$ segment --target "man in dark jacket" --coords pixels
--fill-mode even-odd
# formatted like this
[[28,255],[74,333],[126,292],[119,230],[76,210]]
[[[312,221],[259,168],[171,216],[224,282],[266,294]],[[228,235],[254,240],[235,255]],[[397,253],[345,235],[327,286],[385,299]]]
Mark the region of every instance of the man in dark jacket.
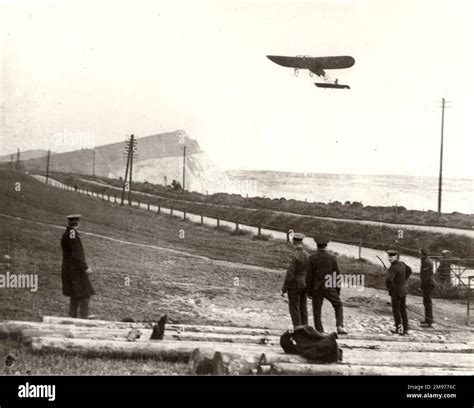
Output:
[[62,287],[64,295],[70,297],[70,304],[69,315],[74,318],[78,318],[78,308],[80,318],[87,318],[89,313],[89,304],[90,296],[95,294],[94,290],[89,280],[88,276],[92,271],[87,264],[85,259],[84,252],[80,236],[77,230],[79,226],[81,214],[73,214],[68,216],[68,226],[61,239],[61,246],[63,255],[62,270]]
[[393,334],[408,335],[408,330],[409,330],[406,306],[406,299],[407,291],[406,278],[407,280],[405,265],[399,261],[399,253],[395,250],[389,250],[387,252],[389,260],[391,264],[388,270],[388,274],[386,279],[386,283],[389,294],[391,297],[392,308],[395,324],[395,330],[391,330]]
[[420,273],[420,288],[423,293],[423,301],[425,312],[425,318],[420,324],[421,326],[426,327],[432,327],[433,319],[432,305],[432,301],[431,297],[432,291],[436,285],[433,275],[433,261],[429,258],[426,250],[422,248],[420,251],[421,262]]
[[321,234],[314,238],[317,245],[317,252],[311,255],[309,260],[310,264],[306,282],[308,297],[312,299],[314,323],[315,327],[318,332],[323,333],[324,331],[321,319],[321,311],[323,302],[325,298],[330,301],[335,311],[337,331],[338,334],[347,334],[343,322],[343,306],[340,297],[340,288],[337,284],[339,274],[339,270],[336,258],[334,255],[328,253],[326,249],[329,239],[326,235]]
[[288,292],[289,310],[293,325],[295,329],[308,324],[307,300],[306,287],[306,278],[309,265],[309,256],[303,247],[302,243],[305,236],[304,234],[296,233],[293,236],[294,253],[291,256],[284,283],[282,289],[282,296]]

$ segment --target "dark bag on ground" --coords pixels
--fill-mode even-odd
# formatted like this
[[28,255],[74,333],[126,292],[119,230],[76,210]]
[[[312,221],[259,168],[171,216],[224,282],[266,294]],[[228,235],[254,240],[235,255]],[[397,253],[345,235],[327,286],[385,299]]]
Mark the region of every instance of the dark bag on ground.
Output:
[[331,363],[339,361],[342,361],[342,351],[338,346],[336,340],[338,334],[334,333],[325,335],[317,331],[311,326],[304,326],[291,333],[287,330],[280,338],[280,344],[284,351],[289,354],[295,354],[300,355],[315,363]]

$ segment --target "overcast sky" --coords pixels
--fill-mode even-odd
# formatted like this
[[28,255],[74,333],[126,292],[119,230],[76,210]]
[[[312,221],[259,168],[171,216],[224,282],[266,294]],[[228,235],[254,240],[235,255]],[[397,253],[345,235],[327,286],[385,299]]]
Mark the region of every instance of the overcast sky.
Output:
[[[472,100],[474,93],[473,5],[471,1],[336,1],[299,3],[292,1],[211,2],[107,1],[56,2],[48,1],[22,2],[0,0],[1,116],[0,154],[36,148],[51,149],[57,152],[81,148],[64,143],[63,135],[92,136],[96,146],[123,140],[128,133],[142,136],[183,129],[196,140],[221,169],[258,169],[332,173],[399,174],[434,176],[438,175],[441,113],[439,107],[442,96],[452,102],[445,118],[445,176],[474,178]],[[316,88],[306,70],[296,78],[291,69],[279,66],[266,59],[266,54],[323,56],[352,55],[356,62],[353,68],[328,72],[332,77],[350,85],[352,90],[326,90]]]

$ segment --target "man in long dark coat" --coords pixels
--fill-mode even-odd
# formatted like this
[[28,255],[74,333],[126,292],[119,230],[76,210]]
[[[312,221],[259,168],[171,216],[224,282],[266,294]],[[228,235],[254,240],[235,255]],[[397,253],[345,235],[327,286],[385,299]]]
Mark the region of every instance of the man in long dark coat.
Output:
[[421,248],[420,251],[421,262],[420,273],[420,288],[423,294],[423,301],[425,313],[425,318],[420,324],[425,327],[432,327],[433,321],[432,298],[432,292],[436,285],[434,278],[433,271],[433,261],[429,257],[426,249]]
[[295,329],[308,324],[307,300],[306,287],[306,278],[309,265],[309,255],[304,249],[302,243],[305,236],[304,234],[296,233],[293,236],[294,251],[290,258],[289,264],[282,289],[282,296],[288,292],[289,310],[293,325]]
[[399,261],[399,254],[397,250],[389,250],[387,252],[389,260],[391,264],[388,270],[386,281],[387,288],[391,299],[393,316],[394,316],[395,329],[391,333],[403,335],[408,335],[409,326],[408,325],[408,319],[406,306],[407,286],[406,282],[407,278],[405,263]]
[[95,294],[94,290],[89,280],[88,276],[92,271],[86,262],[83,248],[78,229],[80,222],[81,214],[74,214],[67,216],[68,226],[61,239],[61,245],[63,257],[62,268],[62,289],[64,295],[70,297],[70,301],[69,316],[75,318],[88,318],[89,312],[89,304],[90,296]]
[[340,273],[336,257],[327,252],[326,248],[330,238],[323,234],[313,237],[317,245],[317,251],[309,257],[310,264],[306,282],[308,296],[312,301],[314,322],[315,328],[318,332],[323,333],[324,329],[322,324],[321,317],[322,306],[324,299],[328,299],[334,309],[335,313],[337,330],[337,334],[347,334],[343,321],[343,305],[340,299],[340,288],[337,284],[337,277]]

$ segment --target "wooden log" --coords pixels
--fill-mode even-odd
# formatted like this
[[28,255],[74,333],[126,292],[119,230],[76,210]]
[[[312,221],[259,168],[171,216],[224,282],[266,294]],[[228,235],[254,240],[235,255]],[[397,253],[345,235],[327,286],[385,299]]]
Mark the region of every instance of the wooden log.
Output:
[[[34,337],[59,337],[88,339],[105,340],[126,340],[128,333],[134,328],[122,329],[94,328],[86,327],[72,327],[63,325],[63,327],[55,328],[29,328],[17,327],[20,334],[17,339],[27,343]],[[183,333],[172,330],[165,330],[164,340],[198,341],[207,342],[219,342],[241,344],[270,345],[276,345],[279,339],[264,338],[256,336],[246,335],[233,335],[217,333],[199,333],[187,332]],[[140,328],[141,337],[135,341],[149,341],[152,330]],[[266,340],[264,344],[261,339]]]
[[256,362],[265,350],[261,346],[241,345],[222,343],[209,343],[186,341],[170,341],[166,340],[158,341],[118,341],[62,338],[46,337],[34,337],[31,342],[31,347],[34,352],[55,352],[84,355],[91,357],[145,358],[156,358],[169,361],[178,361],[189,362],[191,355],[196,348],[207,358],[212,358],[216,351],[235,353],[236,355],[253,356]]
[[[467,353],[443,353],[425,352],[421,353],[417,352],[391,352],[379,351],[357,350],[344,350],[344,361],[340,364],[345,365],[369,365],[380,366],[403,367],[429,367],[462,368],[474,370],[474,355]],[[265,365],[277,363],[294,363],[299,364],[307,362],[302,356],[286,354],[265,353],[265,360],[261,363]]]
[[[21,341],[26,344],[30,344],[33,338],[38,337],[70,338],[75,339],[105,340],[120,341],[126,341],[131,330],[138,330],[136,329],[117,330],[109,329],[72,328],[63,329],[59,328],[60,329],[21,329]],[[139,329],[141,336],[134,341],[148,341],[150,338],[152,330],[148,329]],[[173,336],[169,336],[170,340]]]
[[259,374],[288,375],[303,375],[326,376],[361,376],[368,375],[372,376],[389,375],[414,375],[418,376],[431,375],[449,376],[454,375],[472,375],[473,371],[462,369],[453,369],[433,367],[426,368],[424,367],[391,367],[367,365],[368,366],[360,365],[324,364],[302,364],[280,363],[276,363],[271,365],[263,365],[259,367]]
[[213,360],[211,357],[211,353],[208,352],[206,353],[201,352],[199,348],[195,348],[191,354],[188,365],[189,367],[189,372],[192,374],[208,374],[212,373],[213,364]]
[[257,373],[260,362],[263,354],[261,349],[249,348],[251,349],[239,348],[231,348],[227,347],[223,349],[217,350],[204,345],[195,350],[191,356],[189,365],[191,373],[196,374],[229,375],[244,375]]
[[[375,334],[351,334],[347,335],[340,335],[337,341],[352,340],[372,340],[384,342],[392,342],[411,343],[420,342],[420,339],[413,336],[407,336]],[[457,341],[453,340],[436,338],[431,338],[429,339],[423,339],[424,343],[454,343]]]
[[0,324],[0,339],[22,340],[23,332],[25,330],[36,330],[40,333],[47,333],[55,331],[62,333],[64,335],[70,331],[70,327],[64,325],[60,325],[36,322],[26,322],[6,321]]
[[[140,341],[149,339],[152,331],[152,329],[145,326],[132,326],[137,324],[120,322],[120,326],[81,326],[66,324],[32,322],[8,321],[0,324],[0,338],[9,338],[19,340],[29,340],[33,337],[55,337],[86,338],[108,340],[116,340],[125,339],[131,329],[137,329],[141,331],[142,335]],[[220,333],[208,333],[204,331],[183,331],[181,327],[171,326],[166,326],[165,335],[165,339],[172,340],[195,341],[218,342],[234,343],[238,344],[247,343],[265,346],[270,345],[276,345],[280,339],[275,336],[248,334]],[[191,329],[205,330],[207,326],[197,327]]]
[[[167,324],[166,329],[172,329],[184,332],[226,333],[231,334],[242,334],[268,336],[281,336],[282,330],[259,328],[239,327],[225,326],[196,325],[176,324]],[[66,317],[44,316],[42,321],[46,323],[66,324],[79,326],[98,327],[121,328],[141,328],[152,328],[153,323],[132,323],[101,320],[79,319]]]
[[258,367],[260,363],[262,355],[248,354],[246,355],[239,353],[217,351],[214,355],[212,366],[212,375],[231,375],[252,374]]
[[364,340],[342,339],[338,339],[337,342],[339,347],[343,349],[361,349],[385,351],[398,351],[402,352],[406,351],[417,352],[434,352],[457,353],[474,353],[474,342],[456,343],[437,343],[433,342],[429,343],[421,342],[402,342],[394,341],[394,342],[375,340]]
[[165,337],[170,339],[192,341],[220,342],[242,344],[255,344],[264,346],[269,345],[275,346],[279,344],[279,338],[275,336],[263,336],[242,334],[224,333],[191,332],[168,331]]
[[433,352],[416,352],[406,351],[402,352],[380,351],[373,351],[357,350],[345,350],[344,355],[344,361],[351,364],[364,365],[389,366],[396,367],[421,367],[444,367],[449,368],[453,367],[460,368],[472,369],[474,375],[474,355],[469,353],[455,353]]
[[192,345],[181,342],[154,341],[146,342],[108,341],[104,340],[74,339],[40,337],[32,338],[31,347],[33,352],[57,352],[83,355],[91,357],[145,358],[152,358],[170,361],[178,361],[187,362],[191,353],[197,347],[196,343]]

